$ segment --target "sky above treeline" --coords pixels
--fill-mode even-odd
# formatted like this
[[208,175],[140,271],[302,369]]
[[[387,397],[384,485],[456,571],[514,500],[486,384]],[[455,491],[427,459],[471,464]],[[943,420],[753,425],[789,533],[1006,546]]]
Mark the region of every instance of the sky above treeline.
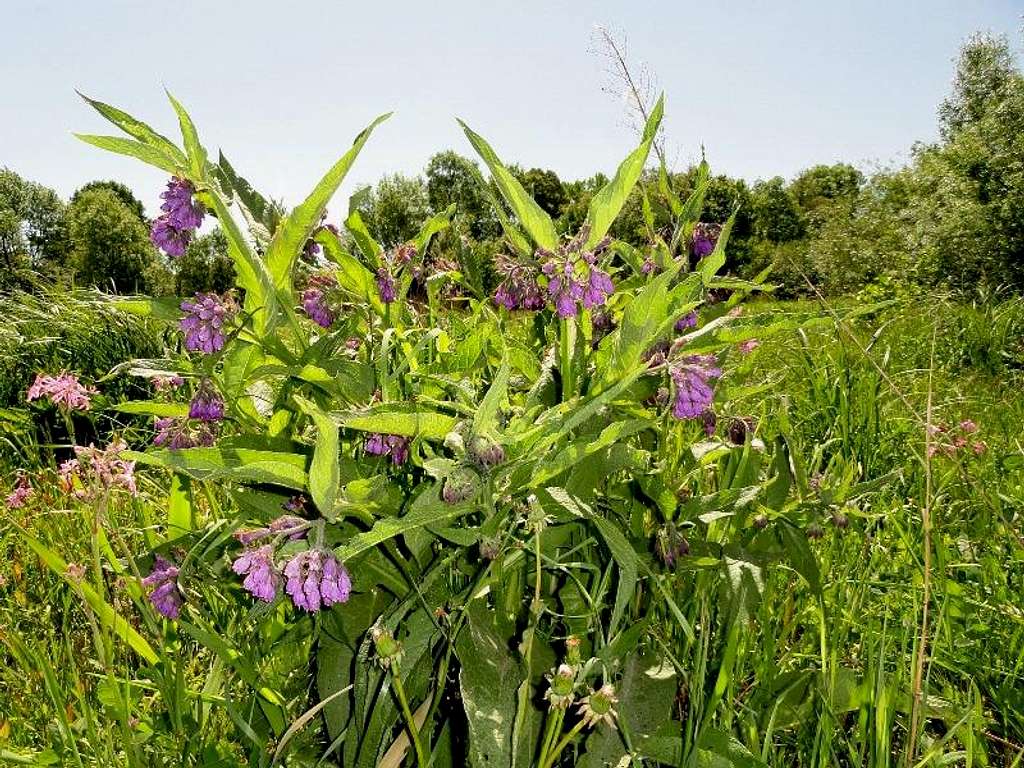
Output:
[[936,138],[936,107],[949,89],[957,48],[975,30],[1008,35],[1019,55],[1024,0],[777,0],[578,2],[523,0],[516,2],[374,2],[248,0],[244,3],[179,0],[168,3],[102,0],[0,0],[3,38],[0,48],[0,162],[27,178],[52,186],[65,197],[90,179],[122,180],[156,213],[163,173],[80,143],[71,133],[117,133],[75,95],[75,89],[124,109],[173,137],[178,127],[162,90],[166,87],[189,108],[211,153],[221,147],[237,169],[265,193],[295,205],[375,115],[394,110],[363,151],[332,207],[342,213],[347,194],[389,172],[420,173],[430,155],[446,147],[473,154],[454,119],[457,115],[488,139],[506,162],[553,169],[565,180],[611,171],[636,141],[622,98],[608,93],[607,60],[596,50],[595,25],[603,25],[625,40],[628,57],[638,72],[643,64],[665,95],[668,156],[680,170],[699,157],[702,144],[714,171],[747,178],[790,177],[812,164],[847,161],[865,168],[904,162],[912,143]]

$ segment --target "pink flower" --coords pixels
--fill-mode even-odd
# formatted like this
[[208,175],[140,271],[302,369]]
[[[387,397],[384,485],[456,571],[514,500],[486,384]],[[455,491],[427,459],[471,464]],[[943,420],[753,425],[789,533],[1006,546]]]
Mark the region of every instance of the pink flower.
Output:
[[977,431],[978,429],[977,423],[970,419],[967,419],[960,422],[959,426],[960,430],[967,434],[971,434]]
[[23,473],[19,473],[17,481],[14,488],[6,498],[6,505],[11,509],[15,509],[23,507],[29,498],[34,494],[34,490],[29,481],[27,476]]
[[759,345],[759,341],[756,339],[749,339],[739,344],[739,350],[742,354],[747,355],[753,352]]
[[32,401],[43,398],[48,398],[56,406],[69,410],[88,411],[91,406],[91,396],[97,392],[94,388],[82,385],[75,375],[64,372],[55,377],[43,374],[38,374],[34,382],[28,389],[26,399]]
[[72,493],[80,499],[92,498],[101,492],[120,488],[127,491],[133,496],[138,496],[138,491],[134,474],[135,462],[122,459],[119,455],[129,447],[122,439],[117,439],[105,448],[101,449],[91,444],[87,447],[75,446],[74,450],[76,457],[61,464],[59,470],[61,485],[65,492]]

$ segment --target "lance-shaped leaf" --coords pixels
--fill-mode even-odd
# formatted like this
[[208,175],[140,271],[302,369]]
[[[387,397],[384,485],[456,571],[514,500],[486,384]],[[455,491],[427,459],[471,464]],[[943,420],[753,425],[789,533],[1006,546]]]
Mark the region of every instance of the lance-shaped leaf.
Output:
[[157,132],[145,123],[117,108],[90,98],[80,92],[76,91],[80,97],[100,113],[104,117],[134,139],[159,151],[178,165],[184,166],[186,161],[184,153],[170,140]]
[[420,437],[430,440],[441,440],[453,429],[457,422],[455,417],[434,411],[424,410],[413,406],[391,403],[386,403],[365,410],[345,412],[332,412],[331,416],[342,426],[349,428],[367,432],[398,435],[408,437]]
[[531,256],[534,250],[531,246],[527,237],[509,218],[502,204],[494,194],[492,187],[483,176],[474,163],[469,169],[484,195],[487,199],[498,218],[500,224],[509,244],[515,252],[522,256]]
[[664,112],[664,97],[660,97],[645,126],[643,142],[621,163],[613,179],[596,193],[590,203],[586,221],[589,231],[584,248],[591,249],[605,236],[640,177],[642,173]]
[[184,107],[169,91],[165,91],[178,117],[188,163],[194,182],[205,181],[206,177],[206,151],[201,145],[196,127]]
[[702,259],[697,265],[695,269],[701,276],[705,283],[713,278],[725,263],[725,251],[729,236],[739,209],[735,209],[722,229],[712,252]]
[[178,173],[184,162],[178,163],[171,157],[157,148],[141,142],[116,136],[90,135],[75,133],[75,137],[87,143],[105,150],[135,158],[174,175]]
[[304,202],[295,208],[279,225],[265,255],[267,265],[275,285],[279,288],[287,287],[291,278],[292,268],[305,244],[319,223],[328,203],[337,190],[374,128],[389,117],[389,113],[377,118],[357,136],[350,150],[346,152],[324,176]]
[[526,191],[522,185],[502,163],[490,145],[480,136],[471,130],[463,121],[458,120],[471,144],[487,165],[502,195],[511,207],[519,222],[537,244],[548,250],[554,250],[558,244],[558,237],[554,224],[549,216]]
[[383,250],[382,246],[373,238],[358,209],[353,207],[344,223],[346,228],[352,236],[356,244],[370,265],[376,268],[380,263],[380,255]]
[[433,236],[447,229],[450,225],[452,216],[456,213],[456,205],[453,203],[446,209],[427,220],[421,228],[414,240],[417,252],[421,256],[424,254],[429,243]]
[[254,219],[265,227],[267,232],[272,235],[275,230],[280,219],[280,214],[275,206],[252,187],[248,181],[237,173],[222,151],[219,154],[218,163],[215,172],[219,175],[222,185],[236,196],[247,209]]
[[313,421],[316,427],[317,435],[313,456],[309,471],[309,489],[311,497],[323,516],[329,520],[334,520],[340,479],[340,469],[339,464],[340,444],[337,424],[323,411],[312,402],[296,396],[295,401],[299,406]]

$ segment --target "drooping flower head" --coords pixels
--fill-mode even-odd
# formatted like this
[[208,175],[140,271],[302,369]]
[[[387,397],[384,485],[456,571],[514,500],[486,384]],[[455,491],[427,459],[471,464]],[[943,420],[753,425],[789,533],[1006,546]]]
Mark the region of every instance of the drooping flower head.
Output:
[[555,253],[540,247],[535,254],[542,263],[542,272],[547,278],[547,290],[559,316],[565,318],[577,316],[580,304],[589,309],[603,305],[605,301],[614,291],[614,285],[609,275],[596,265],[599,258],[611,245],[611,238],[606,236],[590,252],[583,249],[589,233],[589,228],[584,226],[576,236],[560,246]]
[[178,567],[158,554],[152,570],[149,575],[142,579],[142,585],[150,589],[148,599],[157,611],[167,618],[172,619],[178,619],[183,602],[177,583],[179,571]]
[[388,435],[377,433],[371,433],[366,439],[364,447],[366,453],[378,456],[390,456],[392,463],[397,466],[403,464],[408,459],[410,442],[409,438],[397,435]]
[[310,277],[306,288],[301,295],[301,303],[303,312],[315,323],[324,328],[330,327],[336,319],[337,314],[330,306],[328,292],[338,284],[336,278],[328,272],[316,273]]
[[153,223],[150,235],[152,242],[170,256],[178,257],[183,255],[195,230],[201,226],[205,213],[204,206],[194,199],[195,188],[188,180],[174,176],[167,184],[167,189],[160,195],[164,201],[161,207],[162,213]]
[[179,322],[179,327],[185,334],[185,346],[188,351],[209,354],[220,351],[224,346],[226,339],[226,326],[238,309],[232,300],[213,293],[197,293],[194,299],[182,301],[181,308],[185,314]]
[[397,296],[396,282],[390,270],[385,265],[378,268],[376,275],[376,284],[380,300],[386,304],[394,302]]
[[676,322],[674,327],[677,332],[681,332],[687,329],[696,327],[698,320],[698,314],[696,310],[692,310],[692,311],[680,317]]
[[691,250],[695,258],[700,259],[705,257],[711,253],[714,249],[720,236],[722,229],[721,225],[710,223],[701,222],[695,225],[691,241]]
[[673,567],[678,560],[688,555],[690,551],[690,546],[688,541],[673,523],[668,523],[658,531],[655,543],[655,549],[658,556],[669,568]]
[[293,541],[297,540],[301,540],[305,538],[310,524],[303,518],[292,515],[283,515],[270,522],[269,531],[274,534],[287,534],[288,539]]
[[214,444],[216,437],[216,432],[211,422],[197,420],[169,418],[158,418],[154,425],[157,432],[153,440],[154,445],[172,450],[177,450],[195,447],[208,447]]
[[286,580],[285,591],[292,599],[295,606],[309,612],[317,612],[321,608],[348,601],[351,590],[351,580],[347,570],[329,550],[315,548],[306,550],[297,554],[285,564],[283,571]]
[[74,374],[64,372],[56,376],[37,374],[36,378],[27,391],[26,400],[31,402],[45,397],[58,407],[70,411],[89,411],[91,406],[91,396],[97,393],[94,388],[81,384]]
[[31,484],[27,475],[23,472],[19,472],[14,488],[6,497],[5,502],[8,508],[13,509],[22,508],[34,493],[34,489]]
[[497,287],[494,296],[495,303],[509,310],[538,310],[544,307],[545,301],[542,290],[537,281],[537,273],[535,267],[504,254],[499,254],[494,261],[495,271],[503,278]]
[[129,448],[122,439],[116,439],[105,448],[98,448],[91,444],[87,447],[74,446],[75,458],[63,462],[59,467],[60,483],[65,492],[72,493],[80,499],[91,499],[107,491],[118,489],[124,490],[134,496],[139,495],[134,474],[135,462],[121,458],[121,454]]
[[670,371],[674,389],[673,415],[679,419],[693,419],[701,417],[710,407],[715,396],[709,381],[721,377],[722,373],[713,354],[707,355],[689,355],[670,365]]
[[207,422],[217,422],[223,420],[225,412],[225,404],[223,399],[217,391],[213,383],[208,379],[203,379],[190,403],[189,412],[189,418]]
[[273,544],[266,544],[261,546],[245,550],[232,564],[232,570],[237,574],[246,576],[243,582],[243,587],[255,597],[266,602],[272,602],[276,597],[280,579],[274,563],[274,553],[275,549]]

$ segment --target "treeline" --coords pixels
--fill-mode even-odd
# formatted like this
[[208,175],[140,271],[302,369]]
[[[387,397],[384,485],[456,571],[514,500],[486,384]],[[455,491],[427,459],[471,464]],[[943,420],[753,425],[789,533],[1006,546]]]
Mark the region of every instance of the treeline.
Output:
[[[753,183],[723,175],[713,176],[704,205],[704,221],[722,223],[735,212],[727,269],[747,277],[767,270],[780,295],[803,295],[815,289],[833,295],[865,290],[890,293],[922,286],[959,292],[1024,290],[1024,77],[1006,38],[977,34],[960,51],[951,94],[938,108],[940,140],[914,146],[908,165],[867,175],[847,163],[813,166],[788,181],[778,177]],[[29,288],[41,284],[76,284],[122,293],[178,294],[225,290],[234,278],[224,239],[217,230],[194,239],[183,257],[167,262],[151,244],[145,209],[128,188],[116,182],[91,182],[64,203],[55,192],[0,169],[0,288]],[[474,162],[450,150],[433,155],[421,176],[389,175],[352,198],[373,235],[387,247],[410,240],[428,217],[455,204],[457,212],[452,228],[439,240],[437,257],[464,264],[469,260],[486,274],[494,257],[504,250],[492,192]],[[584,180],[564,181],[552,170],[513,168],[513,172],[565,233],[575,232],[583,221],[591,197],[608,179],[601,173]],[[643,192],[660,182],[654,171],[631,197],[613,231],[614,236],[641,247],[667,222],[667,216]],[[666,177],[676,194],[685,195],[694,182],[696,167]]]

